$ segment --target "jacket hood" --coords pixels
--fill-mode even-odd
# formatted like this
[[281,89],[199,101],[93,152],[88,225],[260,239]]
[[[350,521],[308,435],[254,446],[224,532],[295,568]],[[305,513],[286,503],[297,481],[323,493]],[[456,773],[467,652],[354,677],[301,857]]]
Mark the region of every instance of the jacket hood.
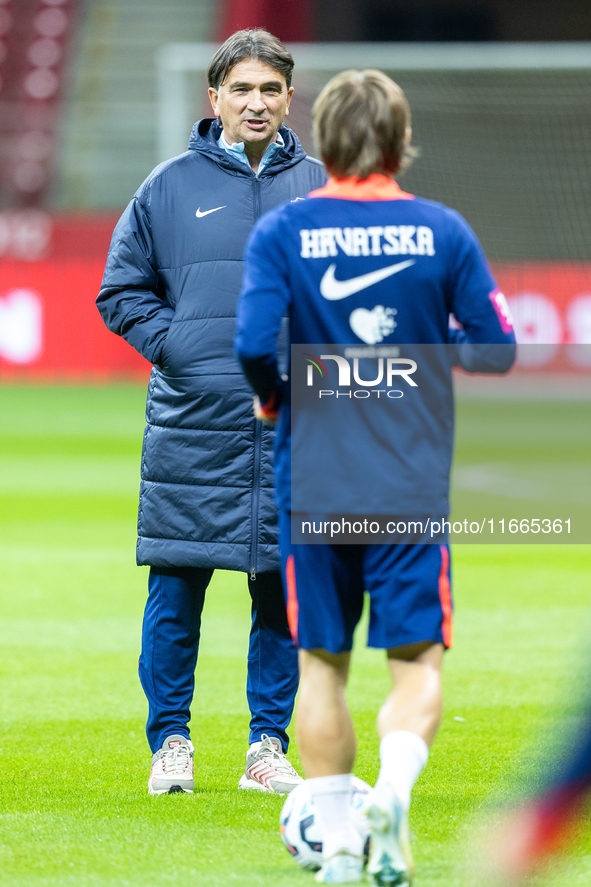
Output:
[[[204,118],[194,124],[190,138],[188,148],[206,155],[221,167],[248,174],[249,169],[229,154],[217,144],[222,132],[222,126],[217,118]],[[282,125],[279,130],[284,142],[275,153],[270,162],[263,170],[260,176],[274,175],[297,164],[307,156],[296,134],[289,127]]]

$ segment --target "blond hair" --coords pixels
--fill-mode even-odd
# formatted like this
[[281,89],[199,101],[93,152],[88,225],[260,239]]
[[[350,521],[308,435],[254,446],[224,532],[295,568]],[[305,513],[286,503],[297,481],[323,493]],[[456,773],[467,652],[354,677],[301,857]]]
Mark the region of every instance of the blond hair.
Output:
[[333,77],[320,93],[313,106],[313,133],[320,155],[329,173],[336,178],[355,176],[363,180],[374,173],[394,174],[408,167],[417,153],[410,145],[411,114],[407,100],[401,88],[382,71],[370,69],[364,71],[346,70]]

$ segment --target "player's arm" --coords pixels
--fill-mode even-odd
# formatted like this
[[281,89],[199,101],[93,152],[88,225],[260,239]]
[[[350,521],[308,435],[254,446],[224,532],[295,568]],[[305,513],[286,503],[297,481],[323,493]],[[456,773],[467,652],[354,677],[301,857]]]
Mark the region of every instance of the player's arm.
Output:
[[505,373],[510,369],[515,359],[515,338],[511,315],[505,298],[496,284],[481,246],[472,230],[461,216],[449,209],[448,220],[450,227],[450,276],[449,283],[451,290],[452,312],[463,328],[449,330],[449,342],[454,345],[454,363],[469,372],[488,373]]
[[291,301],[291,294],[287,270],[287,263],[282,244],[281,219],[275,212],[261,218],[253,230],[246,245],[243,282],[238,306],[235,351],[245,374],[258,399],[255,403],[255,413],[259,419],[274,424],[282,401],[284,383],[279,374],[277,360],[277,341],[282,319]]
[[156,364],[160,363],[162,348],[174,313],[172,308],[166,304],[163,286],[157,274],[149,213],[137,194],[125,210],[114,231],[108,256],[101,289],[96,301],[98,309],[107,327],[113,332],[121,336],[151,363]]

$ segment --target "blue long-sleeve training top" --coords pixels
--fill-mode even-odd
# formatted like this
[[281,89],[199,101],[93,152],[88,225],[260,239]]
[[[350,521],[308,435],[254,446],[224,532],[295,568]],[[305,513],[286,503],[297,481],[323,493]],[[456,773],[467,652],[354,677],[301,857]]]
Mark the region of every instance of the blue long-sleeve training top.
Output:
[[[335,359],[321,361],[318,380],[307,367],[321,356],[312,346],[329,343],[359,347],[358,356],[373,355],[360,378],[373,380],[379,377],[379,354],[404,355],[404,346],[423,345],[439,346],[435,381],[426,397],[419,366],[416,385],[399,376],[394,380],[403,394],[387,403],[386,367],[391,372],[394,364],[382,363],[385,406],[356,439],[360,446],[366,430],[371,444],[374,422],[381,423],[374,436],[392,441],[392,463],[383,462],[384,492],[377,495],[379,506],[398,513],[446,513],[453,440],[452,363],[472,372],[503,373],[509,370],[515,357],[515,340],[508,304],[496,284],[478,240],[466,221],[451,208],[403,192],[393,180],[377,174],[365,180],[331,180],[305,200],[280,206],[259,219],[247,243],[235,343],[236,352],[249,381],[263,403],[281,404],[277,431],[275,465],[277,494],[280,507],[292,508],[290,457],[291,427],[289,387],[279,377],[276,358],[277,340],[283,316],[288,315],[291,344],[310,344],[309,363],[291,367],[292,383],[301,381],[300,390],[320,398],[322,409],[304,428],[317,427],[332,415],[334,436],[339,436],[339,403],[352,396],[341,384],[346,378]],[[373,404],[380,395],[374,386],[365,384]],[[453,315],[462,328],[449,330],[449,315]],[[359,502],[358,511],[378,511]],[[350,361],[351,378],[355,368],[353,356]],[[433,411],[434,397],[440,406]],[[359,391],[358,413],[362,407]]]

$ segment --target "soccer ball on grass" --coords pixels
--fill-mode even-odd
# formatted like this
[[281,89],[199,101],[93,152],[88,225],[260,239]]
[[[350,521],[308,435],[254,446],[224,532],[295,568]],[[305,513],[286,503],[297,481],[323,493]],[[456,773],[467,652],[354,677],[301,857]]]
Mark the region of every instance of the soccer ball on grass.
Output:
[[[280,831],[282,839],[288,851],[296,862],[304,868],[315,871],[322,867],[322,843],[323,837],[315,813],[307,783],[303,782],[289,794],[282,809],[280,820]],[[369,827],[363,811],[365,807],[371,788],[367,783],[357,777],[353,777],[353,790],[351,803],[355,825],[363,840],[366,861],[369,851]]]

